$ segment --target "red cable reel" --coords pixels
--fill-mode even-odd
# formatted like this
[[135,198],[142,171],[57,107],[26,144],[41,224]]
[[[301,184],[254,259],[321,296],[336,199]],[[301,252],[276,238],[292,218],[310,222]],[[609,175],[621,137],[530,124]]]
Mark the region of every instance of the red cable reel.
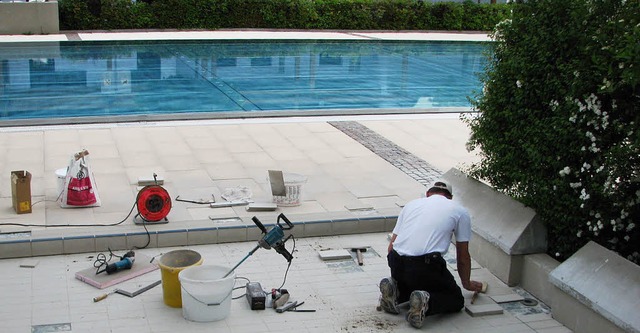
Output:
[[146,222],[157,222],[166,218],[171,209],[171,199],[167,191],[159,185],[149,185],[141,189],[137,197],[136,204],[140,217]]

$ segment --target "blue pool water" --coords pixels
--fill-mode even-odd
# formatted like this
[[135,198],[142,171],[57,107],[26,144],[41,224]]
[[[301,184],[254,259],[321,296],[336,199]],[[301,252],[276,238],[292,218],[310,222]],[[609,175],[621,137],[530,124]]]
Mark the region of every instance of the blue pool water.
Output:
[[298,112],[349,109],[402,109],[408,112],[428,108],[469,107],[468,97],[480,88],[477,74],[483,70],[486,44],[466,42],[437,42],[327,41],[315,42],[245,41],[241,42],[217,41],[104,42],[0,43],[0,121],[17,120],[148,115],[205,114],[228,112],[242,114],[294,110]]

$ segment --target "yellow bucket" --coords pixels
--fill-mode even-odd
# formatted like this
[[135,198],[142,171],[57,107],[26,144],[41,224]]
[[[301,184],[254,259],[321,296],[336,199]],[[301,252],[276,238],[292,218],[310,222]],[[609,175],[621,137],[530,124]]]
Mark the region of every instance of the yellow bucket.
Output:
[[182,308],[181,288],[178,274],[184,269],[193,266],[197,266],[202,264],[203,260],[199,253],[191,250],[174,250],[163,255],[160,259],[158,264],[161,270],[161,275],[163,291],[163,299],[165,304],[172,307]]

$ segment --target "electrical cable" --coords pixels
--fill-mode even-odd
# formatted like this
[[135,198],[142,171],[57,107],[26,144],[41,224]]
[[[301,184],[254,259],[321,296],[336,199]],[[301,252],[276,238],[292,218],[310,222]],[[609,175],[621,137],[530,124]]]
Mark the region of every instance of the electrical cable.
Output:
[[[245,277],[239,276],[234,278],[236,279],[235,280],[239,279],[243,279],[247,281],[248,284],[249,282],[250,284],[251,280]],[[246,292],[241,295],[234,297],[232,297],[232,300],[243,298],[246,296]],[[244,286],[233,287],[232,290],[236,290],[244,288],[245,288],[246,291],[246,285]]]
[[[116,223],[106,224],[78,224],[74,225],[70,224],[57,224],[47,225],[29,224],[8,222],[4,223],[0,223],[0,226],[10,226],[33,227],[43,227],[47,228],[64,227],[91,227],[112,226],[116,226],[121,224],[125,222],[132,214],[134,209],[138,207],[138,202],[141,194],[141,190],[137,195],[135,200],[130,210],[124,219]],[[150,233],[146,227],[146,223],[143,223],[143,226],[146,232],[147,236],[147,243],[142,247],[133,246],[136,249],[142,249],[147,247],[150,243]],[[148,221],[143,218],[143,220]]]
[[[291,266],[292,260],[288,263],[284,276],[283,281],[281,285],[277,290],[281,290],[284,286],[285,285],[288,273]],[[293,239],[293,244],[291,252],[293,254],[295,251],[296,243],[295,238],[292,233],[291,236],[292,241]]]

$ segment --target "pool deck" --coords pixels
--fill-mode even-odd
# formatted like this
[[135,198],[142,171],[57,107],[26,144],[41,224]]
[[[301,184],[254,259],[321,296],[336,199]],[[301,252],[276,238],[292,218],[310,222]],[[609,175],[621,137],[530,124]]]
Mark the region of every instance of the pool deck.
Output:
[[[388,242],[387,237],[403,204],[424,194],[425,185],[450,169],[478,161],[478,156],[465,150],[469,130],[456,113],[437,112],[428,114],[286,117],[8,127],[0,129],[0,234],[6,238],[0,240],[0,291],[4,297],[0,310],[3,332],[176,332],[413,332],[403,317],[376,312],[379,279],[388,275],[385,255]],[[255,246],[260,233],[250,220],[254,215],[270,226],[282,212],[294,223],[295,252],[285,285],[293,300],[306,301],[302,308],[317,312],[252,311],[244,298],[233,300],[228,318],[207,324],[184,320],[182,310],[165,306],[160,285],[132,299],[115,293],[97,304],[91,298],[117,288],[133,291],[161,278],[157,270],[102,290],[76,279],[75,273],[93,266],[94,255],[112,248],[120,256],[125,249],[150,245],[135,252],[152,258],[172,250],[188,248],[201,253],[205,264],[233,266]],[[128,215],[139,191],[138,179],[159,175],[172,199],[208,200],[213,196],[220,203],[223,191],[247,186],[256,202],[271,201],[266,170],[278,170],[305,175],[301,206],[279,207],[275,212],[249,212],[242,206],[217,208],[173,200],[167,224],[147,224],[148,233]],[[135,39],[371,39],[410,40],[488,40],[486,34],[356,32],[227,31],[72,33],[43,36],[3,36],[2,42]],[[552,310],[540,305],[534,308],[506,306],[503,314],[472,317],[465,312],[427,318],[423,331],[434,332],[571,332],[551,317]],[[82,149],[88,149],[102,205],[94,208],[62,209],[56,201],[58,194],[55,170],[66,167],[72,154]],[[260,249],[236,270],[237,275],[259,282],[264,289],[277,288],[283,280],[287,262],[275,252]],[[12,209],[10,174],[12,170],[28,170],[31,174],[33,213],[18,215]],[[478,304],[495,304],[489,296],[527,292],[509,287],[474,262],[472,278],[490,282],[489,292],[478,299]],[[324,262],[318,256],[322,249],[346,249],[355,246],[368,246],[363,267],[350,260]],[[122,221],[118,226],[82,227],[86,224],[112,224]],[[449,269],[455,271],[455,258],[448,254]],[[233,296],[240,297],[244,290],[235,290]],[[465,291],[467,305],[472,294]],[[292,239],[285,245],[292,250]]]

